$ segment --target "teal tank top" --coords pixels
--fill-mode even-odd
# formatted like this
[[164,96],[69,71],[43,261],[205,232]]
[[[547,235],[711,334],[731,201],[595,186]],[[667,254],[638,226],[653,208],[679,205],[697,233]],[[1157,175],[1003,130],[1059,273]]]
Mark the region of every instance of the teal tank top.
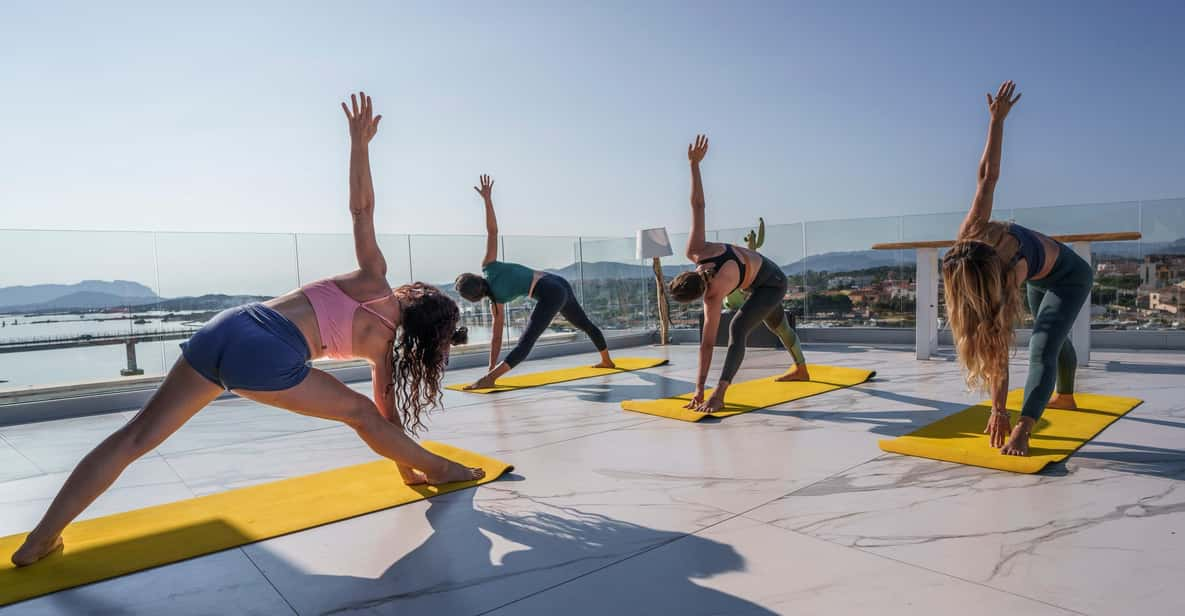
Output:
[[531,269],[519,264],[496,261],[492,261],[482,267],[482,271],[491,289],[495,302],[500,303],[507,303],[524,296],[528,294],[535,272]]

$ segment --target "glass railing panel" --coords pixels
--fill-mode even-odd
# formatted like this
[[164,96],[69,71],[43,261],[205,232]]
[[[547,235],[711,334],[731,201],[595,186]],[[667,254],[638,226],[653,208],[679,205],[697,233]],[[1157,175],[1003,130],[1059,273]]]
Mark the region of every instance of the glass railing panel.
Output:
[[863,219],[811,222],[805,225],[805,262],[807,294],[804,301],[805,325],[819,327],[871,326],[879,327],[913,327],[916,294],[914,250],[872,250],[873,244],[901,241],[901,217]]
[[454,281],[460,273],[472,273],[481,275],[481,267],[486,247],[486,237],[482,235],[411,235],[410,239],[411,255],[409,259],[412,279],[437,286],[453,298],[461,309],[463,322],[470,330],[470,343],[488,342],[490,338],[492,316],[487,299],[477,303],[468,302],[459,296],[454,289]]
[[[502,260],[523,265],[531,269],[555,274],[568,281],[579,300],[580,293],[580,265],[578,255],[579,240],[573,237],[515,236],[502,236]],[[506,324],[508,328],[508,340],[516,339],[526,327],[535,302],[524,296],[506,305]],[[554,332],[571,332],[575,330],[561,315],[557,315],[547,331]]]
[[[257,301],[265,301],[300,287],[300,280],[297,272],[296,237],[291,234],[238,233],[155,233],[158,270],[163,301],[160,308],[183,327],[195,329],[224,309]],[[166,370],[181,355],[177,341],[163,347],[162,365]]]
[[[359,269],[352,234],[296,234],[296,252],[298,259],[298,274],[301,285],[320,279],[338,275]],[[404,234],[380,234],[376,238],[388,267],[387,278],[389,284],[395,287],[411,282],[411,268],[408,236]]]
[[1142,235],[1137,251],[1133,256],[1129,246],[1124,246],[1124,257],[1102,256],[1096,275],[1096,290],[1106,278],[1104,274],[1118,274],[1123,276],[1124,288],[1119,291],[1117,300],[1100,319],[1096,316],[1094,326],[1128,329],[1185,329],[1185,198],[1141,202],[1140,207],[1140,228]]
[[[643,263],[636,258],[636,238],[612,238],[604,239],[582,238],[579,247],[583,269],[581,283],[584,309],[589,316],[603,330],[627,330],[648,328],[657,322],[656,292],[652,262]],[[664,277],[670,276],[664,266]],[[683,249],[678,250],[680,258]]]
[[160,300],[154,259],[152,234],[137,232],[0,230],[0,313],[0,392],[50,386],[122,379],[121,372],[130,376],[127,348],[130,343],[136,354],[136,369],[143,369],[145,374],[161,374],[161,342],[152,340],[151,334],[176,329],[176,323],[164,322],[154,305]]

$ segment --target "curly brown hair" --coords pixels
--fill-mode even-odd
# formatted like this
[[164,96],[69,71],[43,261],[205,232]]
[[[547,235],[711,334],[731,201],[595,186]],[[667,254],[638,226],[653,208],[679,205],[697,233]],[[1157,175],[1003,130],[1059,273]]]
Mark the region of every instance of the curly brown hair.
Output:
[[439,406],[441,398],[440,384],[448,359],[448,346],[467,343],[467,329],[458,325],[461,315],[456,303],[436,287],[422,282],[414,282],[396,288],[393,292],[402,306],[402,321],[399,334],[393,347],[392,364],[393,391],[400,424],[409,434],[414,434],[424,427],[422,415]]

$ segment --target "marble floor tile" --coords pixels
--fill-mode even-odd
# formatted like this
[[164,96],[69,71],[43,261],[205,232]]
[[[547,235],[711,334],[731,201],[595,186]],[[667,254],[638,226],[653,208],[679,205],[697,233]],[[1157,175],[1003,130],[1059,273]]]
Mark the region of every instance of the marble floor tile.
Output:
[[0,427],[0,436],[45,473],[69,472],[93,448],[127,422],[127,418],[121,413],[67,419],[29,424]]
[[[193,493],[165,461],[159,458],[145,458],[130,465],[109,489],[85,510],[79,519],[101,516],[184,499],[192,497]],[[0,536],[26,532],[35,526],[70,473],[53,473],[0,483]]]
[[573,616],[609,614],[667,614],[698,615],[719,614],[761,616],[780,614],[862,614],[903,615],[959,613],[967,616],[1009,614],[1042,615],[1067,615],[1073,613],[1043,603],[840,546],[744,518],[733,518],[697,533],[691,534],[490,612],[491,616],[568,614]]
[[240,550],[231,550],[40,597],[0,609],[0,615],[18,614],[22,616],[77,616],[82,614],[98,616],[199,616],[222,615],[264,616],[297,615],[294,611]]
[[1177,480],[1077,466],[1061,474],[1019,475],[900,456],[887,456],[821,481],[747,514],[752,518],[822,539],[1090,614],[1175,613],[1185,609],[1185,594],[1175,582],[1185,573],[1185,484]]
[[0,435],[0,483],[33,476],[44,473],[32,461],[10,445]]

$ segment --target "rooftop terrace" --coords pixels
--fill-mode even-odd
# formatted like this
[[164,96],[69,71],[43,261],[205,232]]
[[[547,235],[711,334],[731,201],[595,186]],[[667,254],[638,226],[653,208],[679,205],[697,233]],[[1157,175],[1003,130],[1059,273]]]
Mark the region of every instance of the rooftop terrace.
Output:
[[[105,613],[170,614],[761,614],[779,613],[890,614],[1167,614],[1185,611],[1185,447],[1185,402],[1181,393],[1185,353],[1097,351],[1079,375],[1080,390],[1143,398],[1146,402],[1068,459],[1038,475],[1020,475],[881,453],[876,441],[911,431],[981,399],[964,391],[951,355],[915,362],[913,349],[808,343],[809,361],[875,369],[879,377],[870,383],[727,419],[691,424],[621,411],[621,399],[669,396],[691,390],[696,368],[695,346],[635,347],[618,355],[670,356],[670,366],[486,397],[446,391],[444,411],[434,415],[427,437],[504,459],[518,467],[512,475],[491,484],[2,608],[0,615]],[[216,401],[155,452],[136,463],[83,517],[108,514],[367,461],[375,456],[348,428],[235,399]],[[0,536],[30,529],[80,457],[132,414],[126,412],[0,428]],[[769,374],[782,367],[783,352],[751,348],[738,380]],[[538,370],[591,362],[591,354],[531,361],[521,369]],[[479,369],[451,371],[447,383],[476,378]],[[1012,372],[1019,383],[1027,366],[1019,353]]]

